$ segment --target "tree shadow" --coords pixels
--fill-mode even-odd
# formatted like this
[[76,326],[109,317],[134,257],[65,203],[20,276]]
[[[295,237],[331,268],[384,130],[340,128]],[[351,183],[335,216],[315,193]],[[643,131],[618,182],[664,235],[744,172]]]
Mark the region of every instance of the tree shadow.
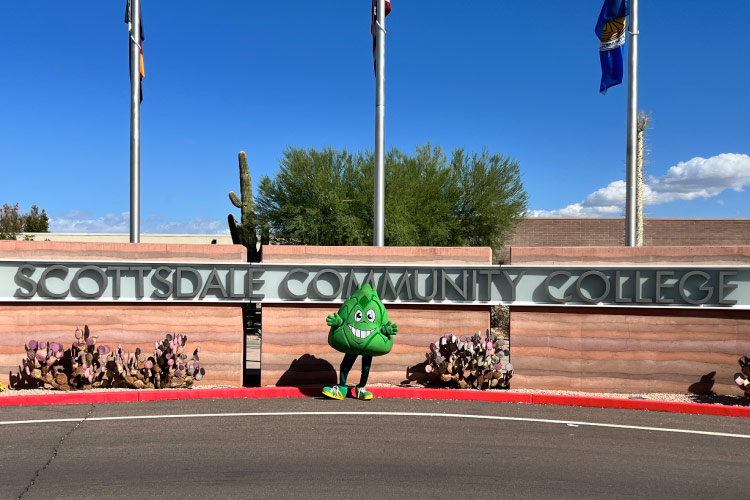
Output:
[[[319,395],[319,386],[328,385],[335,385],[337,382],[337,374],[333,365],[325,359],[318,358],[313,355],[305,354],[298,358],[293,360],[289,367],[279,379],[276,384],[278,386],[293,386],[297,387],[306,386],[315,386],[315,395]],[[303,393],[307,394],[304,390]]]

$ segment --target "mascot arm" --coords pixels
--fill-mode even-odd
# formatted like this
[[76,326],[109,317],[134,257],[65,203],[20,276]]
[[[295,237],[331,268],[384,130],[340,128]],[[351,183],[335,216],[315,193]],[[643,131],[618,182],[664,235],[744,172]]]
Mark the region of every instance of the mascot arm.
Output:
[[385,334],[389,337],[393,337],[392,336],[397,334],[398,330],[397,324],[389,322],[383,325],[383,330]]
[[338,327],[339,326],[343,324],[343,320],[339,314],[337,313],[333,313],[326,318],[326,322],[328,326]]

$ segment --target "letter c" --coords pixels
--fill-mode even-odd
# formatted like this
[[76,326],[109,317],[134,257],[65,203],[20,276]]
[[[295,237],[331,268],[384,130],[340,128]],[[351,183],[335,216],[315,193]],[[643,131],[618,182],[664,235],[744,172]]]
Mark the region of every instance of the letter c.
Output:
[[544,282],[546,291],[549,298],[553,301],[559,303],[564,303],[570,301],[572,297],[571,295],[567,295],[561,298],[558,298],[552,295],[550,288],[551,286],[551,282],[556,276],[561,275],[565,276],[567,278],[571,278],[571,273],[567,271],[561,271],[557,270],[559,271],[554,271],[548,275]]
[[303,294],[299,295],[294,293],[289,290],[288,283],[294,274],[302,274],[304,275],[302,279],[296,281],[302,282],[308,278],[310,272],[305,269],[301,268],[295,268],[288,272],[279,285],[282,295],[287,296],[295,300],[303,300],[307,298],[307,291]]

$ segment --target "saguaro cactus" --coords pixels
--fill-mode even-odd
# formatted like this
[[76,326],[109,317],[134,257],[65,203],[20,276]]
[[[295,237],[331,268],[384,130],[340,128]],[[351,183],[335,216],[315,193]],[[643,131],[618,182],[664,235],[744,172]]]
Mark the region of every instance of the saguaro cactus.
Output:
[[[246,154],[243,150],[238,153],[239,166],[240,186],[240,197],[238,197],[234,191],[229,191],[229,198],[233,205],[241,210],[240,222],[238,225],[232,213],[228,217],[228,221],[231,235],[234,244],[241,244],[247,247],[248,251],[248,261],[252,262],[256,262],[260,261],[260,252],[257,248],[258,237],[252,195],[252,186]],[[267,243],[267,238],[263,237],[263,243]]]

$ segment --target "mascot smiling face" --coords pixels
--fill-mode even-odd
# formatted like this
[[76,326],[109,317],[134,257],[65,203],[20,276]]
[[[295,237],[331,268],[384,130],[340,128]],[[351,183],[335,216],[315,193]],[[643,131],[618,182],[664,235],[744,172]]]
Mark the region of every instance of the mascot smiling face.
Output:
[[342,305],[338,312],[331,315],[327,318],[327,323],[330,327],[328,338],[329,345],[338,351],[349,354],[376,356],[387,354],[392,348],[395,329],[389,319],[385,308],[374,289],[368,284],[364,284],[357,289]]

